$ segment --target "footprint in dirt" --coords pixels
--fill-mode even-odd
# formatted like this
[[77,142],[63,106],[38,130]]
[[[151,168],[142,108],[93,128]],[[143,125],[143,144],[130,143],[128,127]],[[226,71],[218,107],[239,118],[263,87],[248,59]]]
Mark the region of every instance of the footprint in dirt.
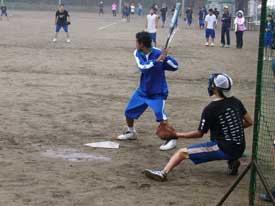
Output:
[[152,186],[149,184],[144,183],[144,184],[139,185],[139,189],[148,189]]
[[127,188],[123,185],[118,185],[116,186],[115,186],[111,189],[116,189],[114,190],[121,189],[125,189]]

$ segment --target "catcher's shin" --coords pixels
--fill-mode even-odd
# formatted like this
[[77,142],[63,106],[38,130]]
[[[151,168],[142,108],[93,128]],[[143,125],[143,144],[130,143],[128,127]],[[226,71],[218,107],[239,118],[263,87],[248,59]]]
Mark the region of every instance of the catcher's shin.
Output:
[[167,123],[160,123],[160,124],[157,129],[156,134],[160,139],[165,140],[177,139],[177,136],[176,131],[172,126]]

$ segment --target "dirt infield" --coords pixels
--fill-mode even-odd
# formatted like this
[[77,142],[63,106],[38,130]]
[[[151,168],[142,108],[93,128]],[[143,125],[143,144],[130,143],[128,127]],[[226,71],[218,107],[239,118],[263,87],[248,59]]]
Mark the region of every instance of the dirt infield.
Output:
[[[195,166],[188,161],[177,168],[169,177],[169,181],[165,183],[154,182],[145,178],[142,172],[145,168],[158,168],[164,165],[174,151],[160,152],[158,148],[161,142],[154,134],[157,125],[152,114],[149,110],[136,124],[140,139],[133,142],[122,142],[120,150],[107,150],[86,148],[83,144],[94,141],[109,140],[121,133],[124,127],[123,109],[139,80],[139,74],[135,66],[133,55],[135,43],[135,33],[143,29],[144,19],[136,18],[130,23],[126,23],[107,15],[101,18],[94,14],[84,13],[72,13],[71,37],[72,43],[66,44],[63,32],[57,44],[50,42],[54,34],[53,13],[47,12],[24,12],[16,11],[9,22],[0,22],[0,88],[0,136],[0,205],[13,206],[29,205],[34,206],[160,206],[174,205],[195,206],[214,205],[235,178],[226,176],[226,162],[218,162]],[[210,72],[224,71],[231,75],[235,83],[234,88],[235,95],[243,100],[249,111],[253,114],[256,68],[258,32],[245,32],[244,50],[238,50],[233,47],[229,49],[204,47],[203,32],[197,29],[185,29],[181,28],[172,44],[172,53],[179,61],[181,65],[179,72],[167,74],[170,87],[170,95],[167,104],[167,112],[173,125],[179,130],[197,129],[202,109],[209,101],[207,94],[207,78]],[[243,206],[247,204],[248,177],[225,205]],[[246,131],[248,146],[247,153],[250,153],[252,134],[252,128]],[[207,137],[202,140],[183,140],[179,142],[178,149],[190,143],[204,141]],[[167,30],[160,29],[158,38],[163,45]],[[235,38],[232,32],[232,40],[235,45]],[[72,153],[80,156],[71,158]],[[246,158],[242,162],[246,164]]]

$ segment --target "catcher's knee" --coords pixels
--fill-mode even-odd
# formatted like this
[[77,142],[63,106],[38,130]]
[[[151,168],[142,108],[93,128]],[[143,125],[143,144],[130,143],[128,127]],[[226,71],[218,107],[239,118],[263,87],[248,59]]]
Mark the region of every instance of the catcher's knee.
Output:
[[188,149],[187,148],[183,148],[177,151],[177,152],[179,156],[185,159],[188,159],[189,158]]

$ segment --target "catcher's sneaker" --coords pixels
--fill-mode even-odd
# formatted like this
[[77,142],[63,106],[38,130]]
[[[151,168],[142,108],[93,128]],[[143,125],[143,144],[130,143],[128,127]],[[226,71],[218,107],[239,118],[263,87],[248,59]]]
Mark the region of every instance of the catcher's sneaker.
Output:
[[54,37],[53,42],[56,42],[58,40],[55,38]]
[[165,143],[160,146],[160,150],[163,151],[171,150],[175,148],[176,148],[177,142],[177,140],[175,139],[170,139],[172,140],[167,140]]
[[137,133],[135,131],[131,132],[133,131],[128,131],[124,133],[123,134],[118,136],[117,139],[118,140],[136,140],[137,138]]
[[145,176],[151,179],[162,182],[167,181],[167,174],[163,171],[152,170],[146,169],[144,172]]
[[233,161],[228,161],[228,175],[230,175],[234,176],[238,174],[238,170],[240,166],[240,161],[238,160],[231,160]]

